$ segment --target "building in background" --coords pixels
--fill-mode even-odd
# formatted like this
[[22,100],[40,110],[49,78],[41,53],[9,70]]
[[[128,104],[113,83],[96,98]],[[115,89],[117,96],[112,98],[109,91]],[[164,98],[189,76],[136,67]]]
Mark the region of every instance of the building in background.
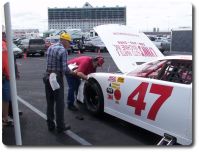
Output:
[[67,7],[69,8],[48,8],[48,29],[80,29],[84,32],[89,31],[95,26],[105,24],[119,24],[126,25],[126,7],[118,7],[120,6],[112,7],[104,7],[106,6],[100,7],[92,7],[87,1],[82,8],[73,8]]
[[39,30],[37,29],[14,29],[13,32],[13,38],[29,38],[27,39],[34,38],[39,38],[40,37]]

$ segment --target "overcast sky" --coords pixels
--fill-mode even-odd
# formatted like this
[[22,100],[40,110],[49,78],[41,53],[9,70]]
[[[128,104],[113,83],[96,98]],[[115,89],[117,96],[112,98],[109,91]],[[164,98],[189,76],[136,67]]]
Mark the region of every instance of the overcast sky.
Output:
[[72,8],[77,7],[81,7],[86,3],[84,2],[88,2],[94,7],[104,7],[102,6],[111,7],[115,7],[116,5],[121,6],[126,6],[127,14],[127,25],[131,26],[137,30],[144,31],[153,29],[153,27],[158,27],[161,31],[179,27],[192,27],[192,0],[185,0],[187,1],[179,0],[136,0],[3,0],[3,4],[8,1],[10,2],[11,12],[12,29],[19,29],[36,28],[40,30],[40,32],[44,31],[48,29],[48,23],[47,18],[48,7],[53,8],[55,7],[60,8],[67,8],[68,6]]

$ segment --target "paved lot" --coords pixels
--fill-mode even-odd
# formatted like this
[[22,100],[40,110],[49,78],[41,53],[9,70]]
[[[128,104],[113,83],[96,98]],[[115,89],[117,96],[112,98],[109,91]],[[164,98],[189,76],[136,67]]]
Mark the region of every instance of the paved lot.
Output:
[[[88,113],[83,104],[77,103],[75,104],[81,109],[77,112],[72,112],[65,108],[65,122],[71,125],[71,130],[66,132],[62,134],[58,134],[55,132],[52,133],[47,131],[45,112],[46,114],[46,103],[44,89],[44,85],[42,81],[42,75],[45,69],[45,57],[29,57],[26,59],[18,59],[17,61],[21,77],[21,79],[17,81],[17,91],[18,95],[21,99],[19,103],[19,109],[24,112],[20,118],[22,141],[23,145],[40,146],[40,145],[49,146],[79,146],[83,145],[106,146],[135,146],[152,145],[156,145],[160,139],[160,137],[140,128],[128,123],[106,114],[104,114],[100,117],[95,117]],[[3,143],[7,145],[15,145],[14,132],[13,127],[8,127],[3,130]],[[98,69],[98,71],[105,71],[114,72],[118,70],[113,61],[108,53],[102,53],[101,55],[105,57],[105,64],[102,69]],[[67,95],[67,84],[65,79],[65,84],[65,102]],[[86,53],[83,55],[95,56],[97,53]],[[69,55],[69,59],[79,55],[76,54]],[[84,118],[82,120],[78,118]]]

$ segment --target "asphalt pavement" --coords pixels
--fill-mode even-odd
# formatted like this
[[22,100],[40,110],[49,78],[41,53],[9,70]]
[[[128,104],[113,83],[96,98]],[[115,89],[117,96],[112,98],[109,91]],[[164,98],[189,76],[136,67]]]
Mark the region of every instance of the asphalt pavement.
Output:
[[[24,113],[20,117],[20,121],[22,141],[22,145],[27,146],[64,146],[71,147],[86,146],[134,146],[143,146],[156,145],[161,138],[161,137],[143,129],[126,122],[104,113],[99,117],[94,116],[89,113],[86,109],[84,104],[78,103],[75,104],[79,107],[79,111],[75,112],[70,111],[65,107],[65,122],[71,125],[71,130],[65,132],[59,135],[56,131],[54,132],[50,132],[47,130],[46,119],[46,103],[44,85],[42,81],[42,77],[45,70],[46,62],[46,57],[33,56],[25,59],[17,59],[17,62],[21,77],[20,80],[17,80],[17,90],[19,105],[19,109]],[[118,71],[118,69],[109,54],[110,53],[100,53],[105,59],[105,63],[102,68],[99,68],[98,71],[110,72],[114,72]],[[5,127],[3,131],[2,139],[4,144],[10,146],[15,144],[15,140],[14,127]],[[83,55],[94,56],[99,54],[87,52],[81,55],[77,54],[69,55],[69,59],[74,57]],[[67,83],[64,78],[65,92],[65,102],[67,95]]]

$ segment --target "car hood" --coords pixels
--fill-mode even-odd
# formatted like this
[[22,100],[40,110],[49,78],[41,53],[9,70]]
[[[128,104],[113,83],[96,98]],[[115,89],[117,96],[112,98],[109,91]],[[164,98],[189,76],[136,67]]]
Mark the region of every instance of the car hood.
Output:
[[18,48],[13,48],[13,52],[22,52],[22,50]]
[[145,34],[140,32],[135,31],[132,27],[130,27],[123,25],[113,24],[109,24],[107,25],[101,25],[94,28],[95,31],[97,32],[101,39],[104,43],[106,47],[120,71],[123,73],[129,72],[135,69],[139,64],[150,61],[154,60],[160,57],[164,57],[164,56]]

